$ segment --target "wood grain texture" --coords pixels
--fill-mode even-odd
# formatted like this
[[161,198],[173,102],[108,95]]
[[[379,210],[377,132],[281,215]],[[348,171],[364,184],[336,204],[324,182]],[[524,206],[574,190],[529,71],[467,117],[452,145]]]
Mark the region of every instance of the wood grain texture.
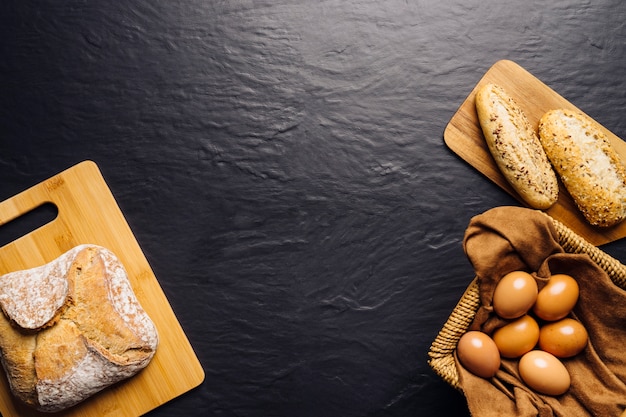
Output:
[[[141,415],[188,391],[197,386],[204,380],[204,372],[165,295],[96,165],[90,161],[85,161],[11,198],[0,203],[0,226],[49,201],[58,207],[58,216],[52,221],[0,248],[0,274],[35,267],[51,261],[78,244],[90,243],[100,245],[113,251],[125,266],[132,286],[138,299],[155,324],[159,333],[160,343],[154,358],[146,368],[134,377],[106,389],[80,404],[63,412],[63,416],[100,417],[132,417]],[[0,411],[4,417],[50,415],[29,409],[12,398],[4,372],[0,379]]]
[[[494,83],[500,85],[522,108],[532,125],[536,130],[540,117],[549,110],[557,108],[565,108],[583,112],[516,63],[508,60],[503,60],[495,63],[485,74],[477,84],[449,122],[444,132],[444,141],[451,150],[519,201],[521,205],[527,206],[502,175],[488,150],[478,119],[474,99],[477,90],[486,83]],[[559,181],[559,198],[556,204],[544,212],[565,224],[592,244],[597,246],[626,237],[626,221],[607,229],[592,226],[585,220],[561,182]],[[626,143],[606,128],[601,126],[606,133],[612,145],[623,161],[626,160]]]

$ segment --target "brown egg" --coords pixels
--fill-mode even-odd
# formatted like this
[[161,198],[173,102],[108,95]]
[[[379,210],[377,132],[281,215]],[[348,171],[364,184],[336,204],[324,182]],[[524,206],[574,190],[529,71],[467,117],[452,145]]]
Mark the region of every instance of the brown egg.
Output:
[[458,342],[457,347],[457,356],[462,365],[469,371],[478,376],[485,378],[493,377],[499,368],[500,364],[500,356],[497,347],[491,338],[483,332],[477,331],[469,331],[462,336]]
[[522,356],[519,362],[519,370],[521,378],[528,387],[540,393],[553,396],[561,395],[567,391],[571,383],[571,378],[566,368],[560,360],[550,353],[539,350],[533,350]]
[[528,352],[534,348],[539,338],[540,331],[538,323],[530,315],[525,315],[498,329],[494,332],[492,337],[501,355],[508,358],[517,358]]
[[496,286],[493,297],[493,307],[496,314],[505,319],[512,319],[520,317],[525,314],[533,305],[537,299],[538,289],[536,281],[529,273],[522,271],[514,271],[507,274],[500,280]]
[[536,302],[533,308],[534,313],[543,320],[552,321],[558,320],[568,315],[575,305],[579,296],[579,287],[575,279],[568,275],[562,274],[556,274],[551,277],[546,285],[538,294]]
[[588,337],[588,333],[582,324],[578,321],[571,318],[565,318],[556,322],[546,324],[541,328],[539,338],[539,348],[561,358],[566,358],[574,356],[581,352],[587,346]]

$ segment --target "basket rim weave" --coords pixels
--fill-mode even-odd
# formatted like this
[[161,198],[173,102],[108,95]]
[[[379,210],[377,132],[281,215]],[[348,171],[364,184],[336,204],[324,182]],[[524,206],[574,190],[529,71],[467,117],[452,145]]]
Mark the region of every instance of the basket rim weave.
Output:
[[[478,282],[475,277],[465,291],[430,347],[428,354],[429,358],[428,363],[435,373],[455,389],[462,391],[454,355],[457,343],[460,338],[468,329],[471,324],[480,305]],[[557,233],[558,241],[567,253],[586,254],[609,275],[614,284],[626,290],[626,266],[616,259],[590,243],[559,221],[542,212],[551,220]]]

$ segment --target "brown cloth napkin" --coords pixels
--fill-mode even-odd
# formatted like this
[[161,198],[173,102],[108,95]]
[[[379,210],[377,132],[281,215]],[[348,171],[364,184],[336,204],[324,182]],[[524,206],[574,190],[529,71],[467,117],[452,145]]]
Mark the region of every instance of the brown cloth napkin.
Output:
[[505,274],[514,270],[525,270],[533,274],[541,290],[552,274],[565,273],[577,279],[580,289],[579,300],[571,316],[582,322],[589,334],[589,342],[584,351],[575,357],[563,360],[572,380],[571,388],[563,395],[555,397],[538,394],[524,385],[519,375],[516,359],[502,359],[502,365],[496,376],[489,380],[477,377],[458,365],[460,384],[466,397],[471,414],[475,417],[530,416],[576,416],[618,417],[626,407],[626,292],[614,284],[608,275],[585,254],[567,254],[558,242],[558,237],[550,219],[541,212],[519,207],[498,207],[475,217],[471,220],[465,235],[464,249],[475,271],[479,283],[481,306],[470,329],[483,331],[489,334],[506,322],[492,313],[492,295],[498,280]]

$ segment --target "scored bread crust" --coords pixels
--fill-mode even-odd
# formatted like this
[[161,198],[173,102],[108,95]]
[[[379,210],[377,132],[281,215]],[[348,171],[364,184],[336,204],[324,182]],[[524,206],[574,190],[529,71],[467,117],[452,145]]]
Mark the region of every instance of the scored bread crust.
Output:
[[530,206],[537,209],[546,209],[552,206],[558,199],[558,181],[555,173],[543,149],[535,131],[520,107],[500,86],[490,83],[480,88],[476,93],[475,101],[479,122],[489,150],[502,174],[523,200]]
[[[110,385],[132,376],[148,365],[155,353],[158,343],[156,327],[136,298],[125,270],[116,256],[105,248],[95,245],[79,245],[48,264],[36,268],[14,272],[0,276],[0,304],[4,314],[0,314],[0,357],[13,393],[17,398],[41,411],[54,412],[71,407]],[[27,282],[34,290],[25,292],[23,282]],[[47,299],[45,291],[54,288]],[[43,306],[46,313],[36,313]],[[19,297],[10,300],[7,294]],[[59,306],[60,294],[64,295]]]
[[581,113],[565,109],[554,109],[544,114],[539,123],[539,137],[551,162],[577,206],[589,223],[594,226],[607,227],[617,224],[626,218],[626,172],[618,155],[599,125],[590,118]]

